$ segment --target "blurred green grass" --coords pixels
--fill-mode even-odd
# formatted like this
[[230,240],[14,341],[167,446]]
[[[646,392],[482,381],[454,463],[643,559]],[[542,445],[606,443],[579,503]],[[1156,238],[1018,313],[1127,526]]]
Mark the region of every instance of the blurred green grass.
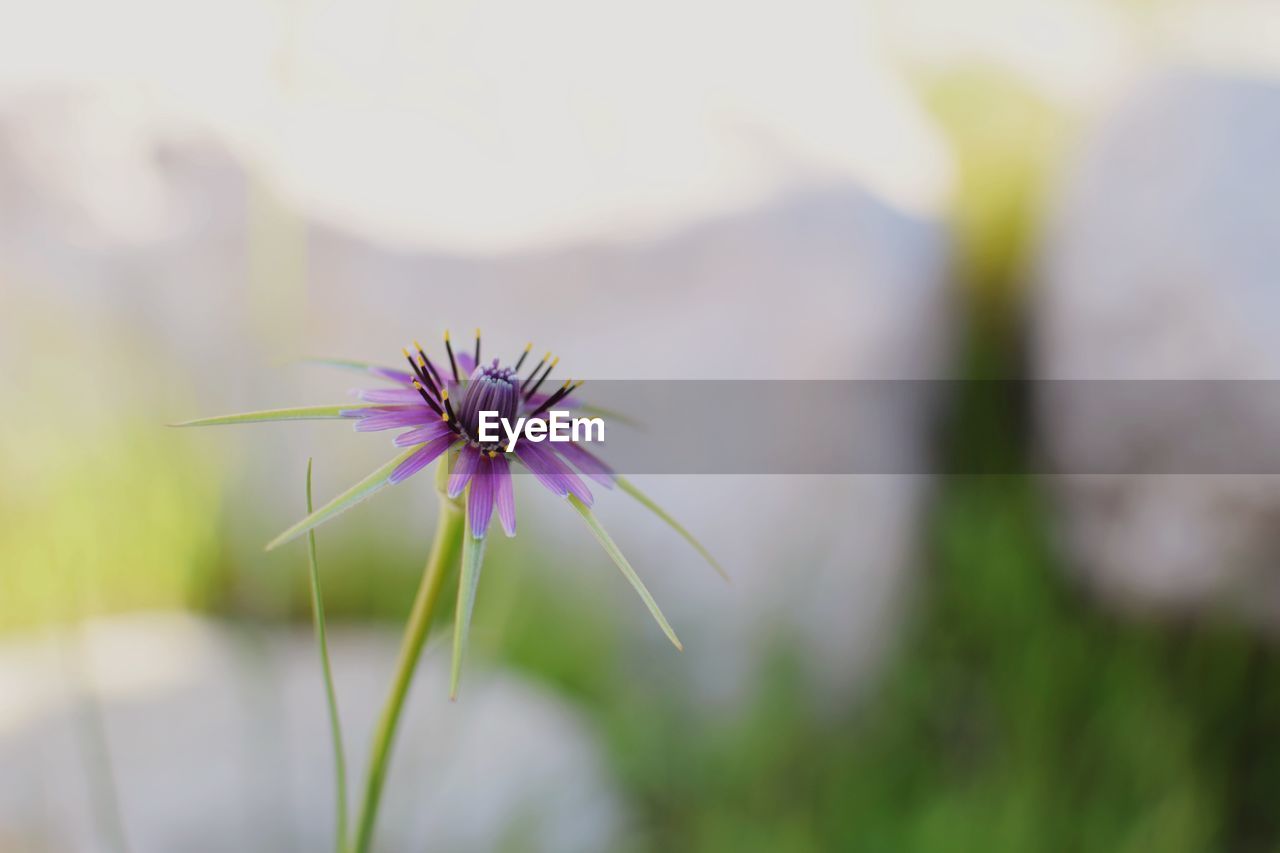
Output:
[[[608,627],[584,625],[581,611],[557,617],[555,595],[531,596],[507,630],[503,657],[577,694],[596,715],[618,774],[641,808],[629,850],[725,851],[1260,851],[1280,849],[1280,817],[1271,799],[1280,786],[1280,657],[1265,640],[1222,619],[1180,623],[1118,618],[1073,587],[1053,545],[1052,509],[1035,477],[952,476],[944,478],[928,522],[928,552],[920,594],[891,658],[861,704],[835,716],[808,703],[801,663],[780,647],[754,697],[727,719],[712,725],[639,686],[608,644],[581,640],[584,628],[606,637]],[[968,295],[961,377],[1017,378],[1025,373],[1024,299],[1047,175],[1068,129],[1063,116],[983,68],[947,75],[926,97],[957,152],[962,178],[956,209],[956,277]],[[946,420],[947,453],[996,461],[995,470],[1013,470],[1029,451],[1027,404],[1009,383],[968,382]]]
[[[929,522],[929,560],[910,621],[883,673],[858,706],[833,716],[809,703],[801,662],[780,648],[755,696],[719,723],[689,712],[678,698],[656,696],[624,661],[607,625],[588,607],[567,602],[531,571],[522,582],[521,606],[509,612],[499,657],[559,686],[587,706],[604,735],[615,770],[640,809],[628,850],[755,851],[1027,851],[1257,851],[1278,849],[1280,821],[1271,800],[1280,783],[1280,658],[1263,640],[1225,622],[1177,623],[1117,618],[1072,587],[1051,545],[1050,512],[1035,478],[1010,476],[956,476],[945,479]],[[952,414],[951,452],[989,454],[1025,454],[1027,442],[1016,423],[990,429],[988,385],[975,382]],[[986,364],[991,356],[971,354],[970,362]]]

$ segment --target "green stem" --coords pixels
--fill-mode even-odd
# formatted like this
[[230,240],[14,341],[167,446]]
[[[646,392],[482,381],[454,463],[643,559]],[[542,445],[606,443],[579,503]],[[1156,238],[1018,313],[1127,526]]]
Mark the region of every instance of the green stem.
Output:
[[[449,567],[457,565],[464,515],[459,503],[446,497],[442,490],[438,523],[434,542],[415,599],[403,639],[391,688],[375,734],[367,772],[366,783],[353,853],[369,853],[373,832],[394,738],[405,700],[430,626],[431,618]],[[448,471],[447,460],[441,460],[440,470]]]
[[[335,763],[336,820],[335,835],[335,848],[338,853],[345,853],[347,841],[347,820],[348,810],[346,762],[336,695],[328,647],[326,621],[316,553],[315,529],[308,531],[308,559],[313,622],[321,662]],[[306,482],[306,507],[309,515],[313,510],[312,493],[312,464],[309,459]]]

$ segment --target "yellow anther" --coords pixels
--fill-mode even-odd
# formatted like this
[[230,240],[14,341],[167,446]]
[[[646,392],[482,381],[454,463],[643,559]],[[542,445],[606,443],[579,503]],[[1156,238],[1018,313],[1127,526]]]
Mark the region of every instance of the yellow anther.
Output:
[[442,388],[440,392],[441,399],[446,402],[449,398],[449,396],[447,388]]
[[425,358],[421,355],[419,355],[417,361],[418,367],[426,369],[426,363]]
[[442,420],[446,422],[449,421],[449,416],[447,412],[443,413],[442,414]]
[[490,449],[492,450],[488,451],[488,457],[493,458],[497,456],[496,450]]
[[543,361],[550,359],[552,355],[551,351],[547,351],[543,357]]
[[481,335],[481,330],[478,326],[475,330],[475,337],[480,339]]
[[450,341],[450,334],[448,330],[444,330],[444,339],[446,342]]
[[414,342],[416,349],[421,352],[424,348],[423,347],[419,341],[415,339]]
[[531,351],[533,345],[531,341],[527,343],[525,347],[523,351],[527,353]]

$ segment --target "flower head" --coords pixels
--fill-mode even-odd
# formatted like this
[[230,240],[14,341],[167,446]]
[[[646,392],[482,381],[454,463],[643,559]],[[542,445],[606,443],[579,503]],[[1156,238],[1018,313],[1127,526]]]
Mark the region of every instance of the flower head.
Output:
[[578,404],[570,394],[582,384],[568,380],[550,393],[544,392],[546,381],[559,362],[548,353],[522,378],[520,370],[532,347],[528,345],[512,366],[504,366],[498,357],[479,365],[481,335],[477,332],[474,355],[455,352],[447,333],[445,339],[447,362],[434,363],[419,343],[402,351],[411,371],[377,369],[376,374],[400,387],[359,391],[359,399],[373,406],[342,410],[343,416],[357,419],[357,431],[405,429],[393,442],[414,451],[391,471],[387,482],[400,483],[451,450],[458,449],[448,480],[447,495],[453,499],[468,491],[468,518],[472,536],[484,538],[495,511],[507,536],[516,534],[516,518],[511,469],[512,462],[527,468],[543,486],[560,497],[575,496],[588,507],[594,503],[592,493],[573,468],[607,487],[613,487],[615,475],[603,462],[577,443],[539,444],[519,441],[509,453],[501,441],[482,441],[480,412],[492,412],[509,423],[540,416],[556,406],[569,410]]
[[531,369],[521,372],[533,348],[530,343],[509,367],[498,358],[481,363],[481,336],[477,329],[473,352],[456,352],[447,331],[444,336],[445,358],[433,362],[420,344],[401,350],[410,370],[350,361],[326,362],[375,376],[390,386],[357,391],[361,404],[288,408],[206,418],[177,425],[192,426],[307,419],[354,419],[356,432],[402,430],[392,442],[404,452],[283,532],[267,546],[268,550],[304,534],[389,485],[405,481],[435,461],[442,460],[439,481],[447,501],[460,503],[465,513],[457,615],[455,621],[453,691],[455,687],[490,523],[495,514],[508,537],[517,532],[512,467],[526,468],[543,487],[572,506],[640,596],[674,646],[683,647],[642,581],[591,511],[594,499],[582,476],[608,488],[618,487],[670,525],[724,576],[724,571],[706,549],[682,526],[630,482],[576,442],[491,441],[480,427],[482,412],[494,413],[508,423],[537,417],[557,406],[567,410],[583,408],[574,395],[581,382],[547,383],[559,361],[548,352]]

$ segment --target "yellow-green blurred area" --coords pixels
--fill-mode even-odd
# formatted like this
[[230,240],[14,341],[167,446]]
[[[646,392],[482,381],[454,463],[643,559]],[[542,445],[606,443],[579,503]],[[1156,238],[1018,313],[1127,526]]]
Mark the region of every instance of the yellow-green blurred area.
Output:
[[[763,620],[752,651],[762,675],[726,700],[687,689],[682,659],[647,641],[640,603],[611,595],[621,583],[602,555],[566,546],[562,529],[540,524],[551,496],[522,489],[520,537],[492,539],[477,607],[472,657],[479,669],[513,671],[582,717],[627,813],[609,844],[620,851],[1280,851],[1280,655],[1268,630],[1215,603],[1169,611],[1119,606],[1077,581],[1049,489],[1036,475],[937,475],[911,538],[903,605],[865,674],[832,691],[815,674],[805,646]],[[357,381],[297,363],[307,355],[393,359],[403,342],[389,333],[381,351],[359,351],[387,326],[460,329],[491,320],[505,330],[544,318],[511,318],[476,273],[473,316],[441,308],[450,270],[491,259],[500,273],[550,253],[560,236],[540,234],[531,247],[502,244],[530,212],[517,200],[491,223],[496,248],[443,228],[461,250],[417,246],[414,229],[449,220],[449,211],[363,208],[372,191],[353,178],[349,207],[308,188],[275,146],[292,131],[281,126],[270,141],[233,134],[219,158],[248,163],[241,179],[216,175],[188,211],[161,210],[158,221],[189,217],[187,236],[127,236],[105,251],[40,223],[63,216],[59,202],[6,206],[1,166],[0,224],[25,220],[0,247],[0,646],[51,637],[87,619],[171,610],[200,614],[243,634],[309,629],[311,608],[301,543],[267,554],[261,545],[303,514],[303,457],[315,455],[317,495],[333,495],[391,455],[386,433],[353,436],[347,424],[292,424],[176,431],[167,422],[241,409],[338,402]],[[1089,63],[1088,37],[1063,73],[1068,96],[1019,64],[1018,34],[927,60],[938,33],[917,33],[890,12],[896,24],[883,54],[950,170],[950,188],[928,213],[947,243],[947,377],[964,379],[1028,377],[1035,331],[1029,315],[1049,201],[1107,86],[1069,71]],[[428,475],[380,495],[317,532],[330,629],[402,628],[430,542],[434,497]],[[948,458],[986,458],[1029,469],[1039,446],[1028,402],[1012,387],[960,382],[930,436],[942,472]],[[611,347],[589,310],[612,297],[642,311],[641,285],[598,259],[613,244],[592,234],[539,272],[529,287],[555,288],[559,276],[608,274],[599,291],[584,288],[579,353]],[[706,322],[695,330],[611,323],[695,370],[715,354],[736,310],[690,285],[686,304]],[[1115,79],[1177,42],[1175,22],[1210,4],[1122,3],[1137,38]],[[743,149],[788,152],[769,179],[823,182],[839,167],[766,128]],[[673,277],[735,278],[731,255],[759,237],[749,229],[673,266]],[[778,315],[788,342],[810,338],[802,321],[855,275],[822,284],[801,310],[752,291],[738,295]],[[352,9],[297,38],[338,54],[345,22],[394,31],[403,6],[391,4],[373,24]],[[312,108],[371,84],[304,67],[294,69]],[[682,199],[675,232],[752,208],[734,188],[706,190],[728,206],[710,212]],[[645,577],[706,568],[646,559],[647,532],[619,536]],[[781,516],[741,518],[742,528],[788,530],[807,514],[800,504]],[[584,120],[573,132],[642,156],[615,139],[616,126]],[[974,19],[995,21],[1015,6],[1017,19],[1038,17],[1019,3],[975,3]],[[645,282],[674,323],[686,295]],[[378,121],[382,102],[373,96],[351,108],[350,121]],[[236,212],[245,230],[213,228],[218,204]],[[414,278],[418,254],[444,257],[428,281]],[[800,556],[779,556],[768,573],[803,575]],[[0,99],[0,143],[23,116]],[[342,155],[377,160],[381,149],[359,138]],[[619,165],[604,158],[583,184],[593,188]],[[125,195],[137,188],[127,176],[96,192]],[[562,571],[565,560],[583,562],[599,579]],[[637,101],[648,91],[643,75],[624,78]],[[240,114],[228,95],[226,121],[269,124]],[[744,595],[729,585],[718,608],[733,609]],[[496,97],[482,81],[456,98]],[[150,245],[166,259],[138,273]],[[22,848],[0,824],[0,852]],[[368,239],[367,255],[330,248]],[[783,219],[780,230],[806,231],[810,221]],[[878,122],[875,97],[857,126]],[[436,616],[442,635],[452,621],[451,605]],[[900,204],[892,174],[882,194]],[[386,288],[362,302],[369,279]],[[344,351],[314,351],[337,338]],[[579,310],[551,305],[547,317]],[[767,72],[748,87],[769,89]]]
[[8,632],[72,620],[92,614],[150,607],[187,606],[198,603],[212,567],[222,558],[218,542],[222,482],[216,465],[191,450],[181,437],[160,428],[153,419],[159,390],[119,381],[99,382],[94,377],[147,375],[149,361],[122,341],[93,339],[94,346],[56,326],[54,317],[43,316],[35,335],[59,343],[41,351],[40,361],[24,364],[17,383],[5,388],[12,414],[6,417],[0,449],[0,478],[6,485],[0,493],[0,559],[5,567],[0,605],[0,622]]

